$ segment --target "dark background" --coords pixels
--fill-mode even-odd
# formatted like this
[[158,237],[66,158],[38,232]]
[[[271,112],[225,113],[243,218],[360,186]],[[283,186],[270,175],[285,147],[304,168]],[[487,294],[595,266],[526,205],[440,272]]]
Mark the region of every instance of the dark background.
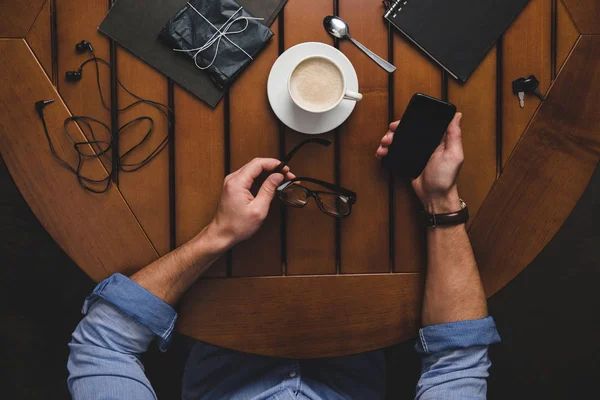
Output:
[[[596,314],[600,301],[597,282],[600,278],[600,236],[596,227],[600,225],[600,170],[598,170],[579,204],[555,238],[527,269],[490,300],[490,312],[495,318],[504,342],[491,348],[492,367],[488,395],[488,399],[562,399],[587,398],[595,392],[596,380],[600,374],[600,317]],[[0,158],[0,385],[3,399],[68,399],[66,362],[70,335],[81,317],[80,308],[85,297],[95,285],[59,248],[39,223],[19,193],[4,164]],[[147,374],[161,399],[180,399],[179,387],[185,356],[185,344],[181,337],[176,337],[170,351],[160,354],[154,344],[144,360]],[[419,359],[412,349],[413,343],[404,343],[387,350],[389,399],[409,399],[414,397],[414,387],[419,375]]]

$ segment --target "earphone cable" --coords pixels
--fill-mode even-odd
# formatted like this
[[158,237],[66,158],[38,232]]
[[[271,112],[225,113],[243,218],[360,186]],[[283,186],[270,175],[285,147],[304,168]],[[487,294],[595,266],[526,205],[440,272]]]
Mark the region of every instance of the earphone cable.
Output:
[[[87,116],[71,116],[65,119],[63,126],[63,130],[71,142],[78,158],[76,167],[71,166],[67,161],[58,154],[50,137],[42,109],[40,113],[45,135],[52,154],[65,168],[75,175],[80,186],[93,193],[105,193],[110,187],[111,170],[104,179],[96,179],[83,175],[82,171],[85,161],[89,159],[107,159],[104,164],[107,169],[110,163],[109,151],[113,149],[111,130],[109,126],[100,120]],[[117,167],[124,172],[134,172],[151,162],[169,143],[169,134],[167,133],[157,146],[141,160],[125,162],[130,158],[149,140],[154,131],[155,123],[153,118],[148,116],[140,116],[125,123],[118,129],[116,137],[117,141],[127,129],[145,121],[149,123],[148,129],[142,138],[118,157]],[[172,125],[168,114],[173,112],[169,107],[161,103],[143,98],[134,93],[123,84],[117,76],[118,85],[136,100],[116,112],[123,112],[142,104],[147,104],[161,113],[165,118],[169,127]],[[110,68],[110,63],[94,55],[93,57],[83,62],[79,68],[80,73],[87,64],[92,62],[95,64],[97,85],[101,102],[105,109],[112,111],[111,107],[107,104],[102,91],[99,67],[99,63],[103,63]],[[71,123],[77,124],[86,139],[82,141],[75,140],[69,129]],[[100,125],[107,133],[109,140],[98,139],[91,123]],[[99,189],[92,186],[104,183],[104,185]],[[84,152],[86,148],[91,149],[90,153]]]

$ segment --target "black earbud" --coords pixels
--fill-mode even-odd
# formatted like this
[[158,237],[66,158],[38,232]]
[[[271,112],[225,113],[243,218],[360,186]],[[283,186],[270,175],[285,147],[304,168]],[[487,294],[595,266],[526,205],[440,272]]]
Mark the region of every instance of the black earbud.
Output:
[[[65,77],[68,82],[79,82],[82,78],[82,69],[85,64],[91,60],[87,60],[77,71],[67,71]],[[84,53],[88,51],[92,52],[94,51],[91,43],[85,40],[83,40],[75,45],[75,49],[77,53]],[[91,59],[92,61],[95,57]]]
[[86,41],[87,40],[82,40],[82,41],[76,44],[75,48],[77,53],[83,53],[88,51],[92,52],[94,51],[92,46],[91,43]]
[[82,70],[80,69],[77,71],[67,71],[66,74],[66,80],[70,82],[77,82],[81,80],[82,76]]

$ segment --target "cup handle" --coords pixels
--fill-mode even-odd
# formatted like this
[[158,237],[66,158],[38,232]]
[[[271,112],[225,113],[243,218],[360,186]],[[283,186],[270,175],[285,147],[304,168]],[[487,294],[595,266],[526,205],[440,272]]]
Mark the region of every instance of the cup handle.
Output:
[[346,91],[344,95],[344,99],[345,99],[358,102],[358,101],[362,100],[363,95],[357,92],[350,91]]

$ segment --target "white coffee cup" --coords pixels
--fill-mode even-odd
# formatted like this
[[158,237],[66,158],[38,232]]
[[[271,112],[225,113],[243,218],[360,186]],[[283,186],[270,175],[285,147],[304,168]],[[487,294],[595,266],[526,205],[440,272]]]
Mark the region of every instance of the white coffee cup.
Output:
[[[287,84],[289,94],[293,102],[300,108],[311,113],[322,113],[330,111],[339,105],[343,100],[358,101],[362,100],[362,94],[347,89],[347,81],[343,71],[335,61],[328,57],[319,55],[305,57],[294,66],[289,76]],[[310,67],[309,62],[320,60],[324,63],[319,65],[325,73],[324,79],[328,79],[328,73],[332,78],[329,83],[334,82],[332,86],[336,86],[339,94],[334,97],[327,95],[335,89],[328,90],[323,83],[316,82],[317,78],[312,77],[308,73],[308,78],[297,76],[300,72],[298,67],[305,66],[308,71]],[[301,89],[293,88],[293,77],[297,80],[303,79],[307,80],[306,85],[311,89],[311,94],[316,94],[323,97],[323,107],[310,107],[308,100],[302,98],[302,94],[299,93]],[[294,84],[299,87],[299,81]],[[338,78],[342,78],[340,83]],[[327,68],[330,66],[334,68]]]

